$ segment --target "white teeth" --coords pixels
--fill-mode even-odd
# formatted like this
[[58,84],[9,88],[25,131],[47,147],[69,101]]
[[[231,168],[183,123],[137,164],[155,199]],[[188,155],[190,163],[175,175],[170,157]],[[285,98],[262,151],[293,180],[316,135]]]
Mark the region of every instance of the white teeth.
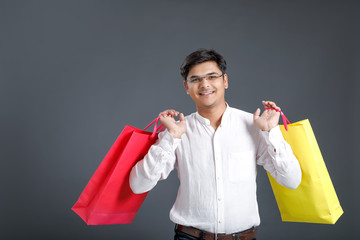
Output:
[[204,92],[198,93],[201,95],[208,95],[213,93],[215,91],[210,91],[212,92]]

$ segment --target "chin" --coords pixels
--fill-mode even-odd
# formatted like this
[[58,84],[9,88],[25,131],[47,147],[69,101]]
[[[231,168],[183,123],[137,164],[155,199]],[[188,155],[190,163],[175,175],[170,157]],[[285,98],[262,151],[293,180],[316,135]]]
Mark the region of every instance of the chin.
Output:
[[196,104],[200,107],[205,108],[210,108],[216,106],[216,103],[214,102],[210,103],[200,103]]

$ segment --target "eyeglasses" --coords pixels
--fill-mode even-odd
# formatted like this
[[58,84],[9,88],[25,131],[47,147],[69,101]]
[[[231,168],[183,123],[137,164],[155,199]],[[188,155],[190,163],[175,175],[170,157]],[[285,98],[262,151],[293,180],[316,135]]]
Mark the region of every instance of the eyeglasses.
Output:
[[204,76],[194,76],[187,80],[187,82],[194,84],[199,83],[201,82],[204,77],[207,81],[214,81],[223,76],[225,75],[223,74],[220,75],[211,73],[209,74],[208,74]]

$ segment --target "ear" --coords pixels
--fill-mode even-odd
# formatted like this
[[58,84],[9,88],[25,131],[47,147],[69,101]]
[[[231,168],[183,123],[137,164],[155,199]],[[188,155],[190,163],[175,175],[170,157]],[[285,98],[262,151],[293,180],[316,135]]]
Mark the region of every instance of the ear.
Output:
[[183,81],[184,86],[188,95],[189,95],[188,86],[186,81]]
[[224,79],[223,77],[224,81],[225,89],[228,89],[228,78],[227,74],[224,74]]

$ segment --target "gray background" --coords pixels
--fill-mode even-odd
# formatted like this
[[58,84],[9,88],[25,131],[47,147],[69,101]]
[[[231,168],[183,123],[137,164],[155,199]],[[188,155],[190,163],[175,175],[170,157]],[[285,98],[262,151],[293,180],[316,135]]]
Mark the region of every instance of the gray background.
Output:
[[1,158],[0,239],[145,239],[172,239],[173,225],[167,216],[175,199],[178,181],[174,171],[166,181],[160,182],[149,194],[133,223],[128,225],[88,226],[70,209],[124,126],[129,124],[142,129],[161,111],[170,107],[190,115],[196,108],[183,89],[179,66],[187,54],[201,47],[213,48],[222,53],[227,61],[230,88],[227,92],[227,101],[231,106],[254,112],[264,98],[277,102],[291,121],[310,119],[330,175],[345,213],[335,225],[282,223],[265,170],[258,168],[258,198],[262,222],[258,239],[341,239],[359,236],[359,173],[359,125],[359,103],[356,95],[360,88],[359,40],[359,1],[182,1],[0,1],[0,8],[0,134]]

